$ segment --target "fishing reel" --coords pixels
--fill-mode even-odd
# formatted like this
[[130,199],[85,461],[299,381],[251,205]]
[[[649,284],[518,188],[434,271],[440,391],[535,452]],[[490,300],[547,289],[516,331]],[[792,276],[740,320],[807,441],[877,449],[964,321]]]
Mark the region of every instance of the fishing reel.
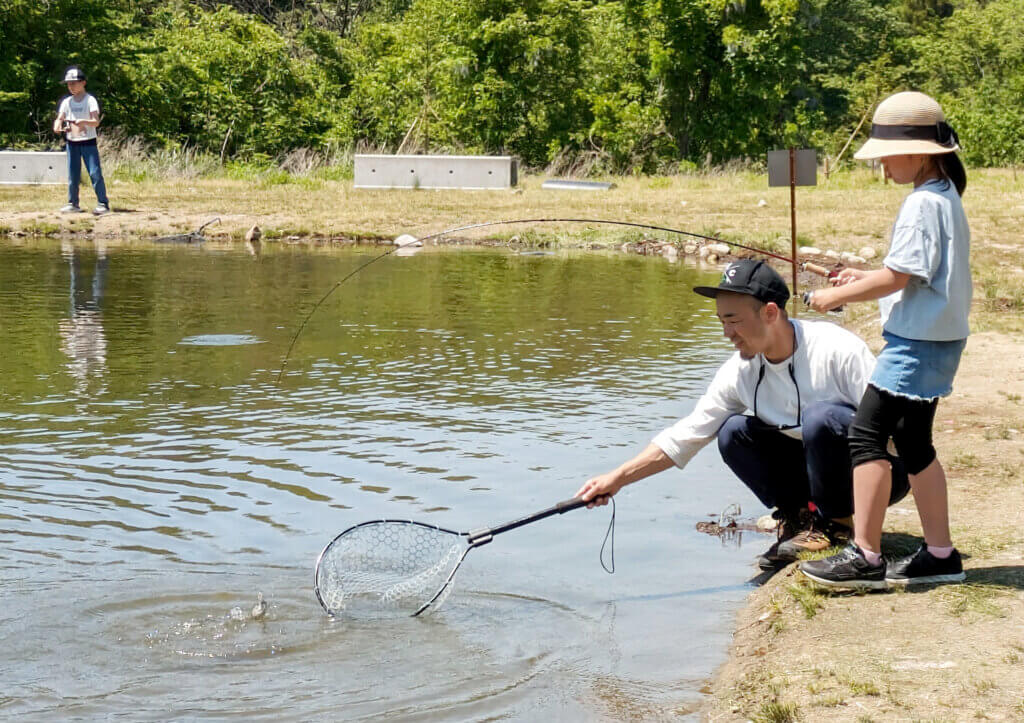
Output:
[[[839,269],[828,269],[822,266],[809,262],[804,262],[799,265],[801,269],[823,277],[830,281],[838,276]],[[801,298],[805,306],[810,306],[814,290],[806,290],[801,293]],[[843,312],[843,305],[829,311],[833,313]]]

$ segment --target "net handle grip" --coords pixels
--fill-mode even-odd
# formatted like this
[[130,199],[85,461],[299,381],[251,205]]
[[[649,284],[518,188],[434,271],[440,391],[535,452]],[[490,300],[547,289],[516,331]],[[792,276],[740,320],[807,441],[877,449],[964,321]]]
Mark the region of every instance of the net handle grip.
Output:
[[560,502],[551,507],[528,516],[489,528],[478,529],[467,533],[468,542],[472,547],[486,544],[492,540],[493,536],[551,516],[557,514],[561,514],[591,504],[594,500],[584,500],[578,497],[574,497]]

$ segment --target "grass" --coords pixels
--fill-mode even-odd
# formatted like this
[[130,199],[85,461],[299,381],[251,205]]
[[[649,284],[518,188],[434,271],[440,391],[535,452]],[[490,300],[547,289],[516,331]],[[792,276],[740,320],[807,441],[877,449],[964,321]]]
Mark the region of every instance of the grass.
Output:
[[781,703],[777,701],[763,704],[758,713],[753,716],[752,720],[756,723],[792,723],[798,720],[798,705],[791,703]]
[[823,606],[824,597],[813,585],[801,577],[797,582],[786,586],[787,591],[801,608],[805,618],[809,619],[814,617],[819,609]]
[[1007,611],[995,601],[999,597],[1010,594],[1011,588],[1000,585],[993,585],[966,583],[965,584],[945,586],[936,589],[933,593],[938,600],[945,605],[948,613],[956,617],[961,617],[970,613],[993,617],[1004,617]]

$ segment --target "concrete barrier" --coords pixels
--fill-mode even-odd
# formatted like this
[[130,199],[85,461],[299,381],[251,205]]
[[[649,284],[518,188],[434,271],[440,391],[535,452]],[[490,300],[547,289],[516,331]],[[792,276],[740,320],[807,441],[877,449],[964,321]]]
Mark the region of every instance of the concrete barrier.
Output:
[[507,156],[446,156],[357,154],[354,165],[355,187],[370,189],[397,188],[450,189],[504,189],[517,185],[517,164],[514,158]]
[[65,152],[25,151],[0,151],[0,184],[5,185],[28,184],[67,184],[67,161]]

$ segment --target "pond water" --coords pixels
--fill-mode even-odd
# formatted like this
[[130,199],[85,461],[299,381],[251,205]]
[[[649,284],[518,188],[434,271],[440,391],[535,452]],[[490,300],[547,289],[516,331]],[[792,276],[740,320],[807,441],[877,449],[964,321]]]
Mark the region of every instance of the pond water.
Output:
[[[718,365],[731,353],[708,301],[689,290],[713,276],[656,259],[613,255],[518,256],[507,251],[434,251],[380,260],[342,286],[320,307],[298,339],[279,385],[282,357],[303,316],[336,281],[383,250],[269,247],[260,255],[210,247],[8,242],[0,246],[0,565],[0,715],[47,719],[124,717],[139,720],[235,717],[254,720],[680,719],[694,714],[703,684],[725,657],[735,612],[747,594],[762,536],[726,543],[695,531],[696,522],[738,501],[748,516],[761,511],[709,445],[684,472],[673,470],[628,488],[617,497],[614,576],[603,572],[598,558],[611,507],[570,512],[504,534],[469,555],[443,608],[428,617],[383,621],[329,619],[313,594],[313,565],[322,547],[343,528],[373,518],[410,518],[463,531],[505,522],[569,498],[588,476],[609,470],[690,409]],[[261,621],[230,612],[251,609],[261,591],[270,607]]]

